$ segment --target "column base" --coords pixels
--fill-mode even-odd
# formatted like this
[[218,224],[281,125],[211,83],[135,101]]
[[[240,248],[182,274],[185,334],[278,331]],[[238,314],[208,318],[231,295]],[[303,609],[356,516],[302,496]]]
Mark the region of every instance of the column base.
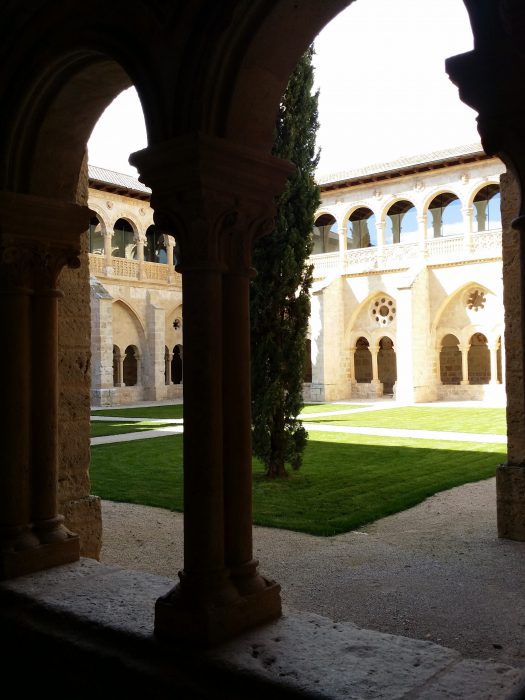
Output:
[[11,579],[45,569],[77,561],[80,557],[79,535],[71,534],[67,539],[17,550],[7,548],[0,552],[0,580]]
[[159,638],[200,647],[208,647],[232,638],[243,632],[281,616],[280,584],[264,579],[265,588],[249,595],[239,597],[234,601],[217,606],[208,598],[195,598],[179,584],[166,595],[158,599],[155,606],[155,633]]
[[525,541],[525,466],[502,465],[497,468],[496,476],[497,498],[497,515],[498,537],[521,541]]

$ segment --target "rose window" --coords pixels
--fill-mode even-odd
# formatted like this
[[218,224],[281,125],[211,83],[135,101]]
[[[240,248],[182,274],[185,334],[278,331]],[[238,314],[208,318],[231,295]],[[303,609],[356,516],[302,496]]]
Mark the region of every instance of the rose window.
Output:
[[378,325],[385,326],[392,322],[395,318],[396,310],[393,300],[386,297],[383,297],[376,300],[371,307],[371,314]]

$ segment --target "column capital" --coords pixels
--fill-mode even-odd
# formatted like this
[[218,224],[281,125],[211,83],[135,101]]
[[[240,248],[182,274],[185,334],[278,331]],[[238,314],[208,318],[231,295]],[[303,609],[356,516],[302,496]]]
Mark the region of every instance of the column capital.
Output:
[[48,289],[54,287],[59,273],[64,266],[75,268],[80,266],[80,235],[88,230],[90,213],[88,207],[46,198],[9,192],[0,192],[0,284],[5,288],[16,286],[22,286]]
[[276,210],[275,198],[283,189],[287,178],[293,170],[293,164],[233,142],[202,134],[189,134],[132,154],[130,160],[141,173],[139,179],[152,189],[151,204],[155,212],[154,218],[156,225],[176,236],[181,252],[180,270],[185,271],[212,268],[238,272],[250,269],[252,243],[255,238],[271,231]]

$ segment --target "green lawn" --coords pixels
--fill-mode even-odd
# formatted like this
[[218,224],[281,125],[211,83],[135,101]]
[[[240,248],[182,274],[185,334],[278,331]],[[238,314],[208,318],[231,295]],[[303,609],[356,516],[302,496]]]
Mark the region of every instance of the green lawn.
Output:
[[133,422],[117,421],[113,422],[107,421],[91,421],[91,437],[98,437],[111,435],[124,434],[139,431],[149,430],[165,426],[167,424],[156,422],[147,421]]
[[174,404],[172,405],[153,406],[138,408],[114,408],[93,410],[91,415],[96,415],[118,417],[130,417],[170,419],[177,418],[183,418],[183,404]]
[[[505,446],[412,439],[384,438],[316,432],[311,435],[306,449],[303,467],[284,481],[270,482],[264,479],[262,466],[254,459],[254,524],[295,530],[318,535],[331,535],[348,531],[384,516],[413,506],[436,492],[464,483],[488,478],[494,475],[496,466],[505,461]],[[91,479],[93,493],[109,500],[130,502],[176,510],[182,510],[182,435],[92,447]]]
[[384,409],[347,415],[330,416],[308,419],[312,422],[321,423],[329,425],[395,428],[446,431],[491,434],[506,434],[506,413],[504,408],[474,408],[422,407],[412,406],[402,408]]

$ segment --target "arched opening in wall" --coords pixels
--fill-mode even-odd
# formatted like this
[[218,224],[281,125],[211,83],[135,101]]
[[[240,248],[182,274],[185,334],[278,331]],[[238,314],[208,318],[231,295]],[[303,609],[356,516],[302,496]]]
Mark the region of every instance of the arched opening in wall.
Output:
[[104,247],[104,235],[101,222],[97,216],[93,216],[90,218],[89,229],[89,252],[93,254],[104,255],[105,250]]
[[145,260],[149,262],[160,263],[167,263],[167,253],[164,234],[158,232],[155,225],[150,225],[146,231],[146,243],[144,253]]
[[383,395],[393,395],[394,391],[394,386],[397,379],[397,375],[396,354],[394,348],[394,344],[391,338],[384,336],[379,340],[378,361],[378,379],[383,385]]
[[474,217],[473,225],[474,231],[480,232],[484,231],[501,229],[501,198],[499,185],[495,184],[490,184],[479,190],[473,201]]
[[312,383],[312,369],[311,346],[311,338],[306,338],[305,343],[304,371],[303,382],[306,383]]
[[468,377],[469,383],[475,385],[488,384],[490,381],[490,355],[487,338],[484,334],[479,332],[472,335],[469,342],[470,346],[468,352]]
[[335,217],[329,214],[322,214],[314,221],[313,236],[313,243],[312,254],[316,254],[333,253],[339,251],[339,240],[337,224]]
[[113,345],[113,387],[121,386],[122,382],[121,369],[121,353],[120,349],[117,345]]
[[459,346],[459,340],[454,334],[447,334],[442,341],[439,357],[440,379],[442,384],[449,385],[459,385],[462,380],[462,355]]
[[376,218],[372,210],[366,207],[360,207],[351,214],[348,220],[346,230],[346,245],[347,249],[352,249],[372,247],[377,245],[377,241]]
[[356,383],[371,383],[373,376],[372,361],[372,357],[368,340],[364,337],[359,337],[356,342],[354,357],[355,379]]
[[139,359],[138,350],[135,345],[130,345],[126,347],[123,363],[123,384],[126,386],[135,386],[138,382],[138,365]]
[[429,205],[427,216],[427,229],[429,237],[438,238],[451,236],[462,235],[464,227],[461,208],[461,202],[457,196],[450,192],[444,192],[435,197]]
[[128,259],[137,259],[137,247],[135,239],[135,232],[130,222],[120,217],[115,223],[112,240],[112,256]]
[[393,204],[388,210],[386,218],[385,235],[385,244],[391,244],[412,242],[417,240],[418,232],[418,226],[416,209],[412,202],[404,199]]
[[181,384],[183,380],[183,345],[178,344],[173,347],[173,356],[171,362],[171,375],[173,384]]

